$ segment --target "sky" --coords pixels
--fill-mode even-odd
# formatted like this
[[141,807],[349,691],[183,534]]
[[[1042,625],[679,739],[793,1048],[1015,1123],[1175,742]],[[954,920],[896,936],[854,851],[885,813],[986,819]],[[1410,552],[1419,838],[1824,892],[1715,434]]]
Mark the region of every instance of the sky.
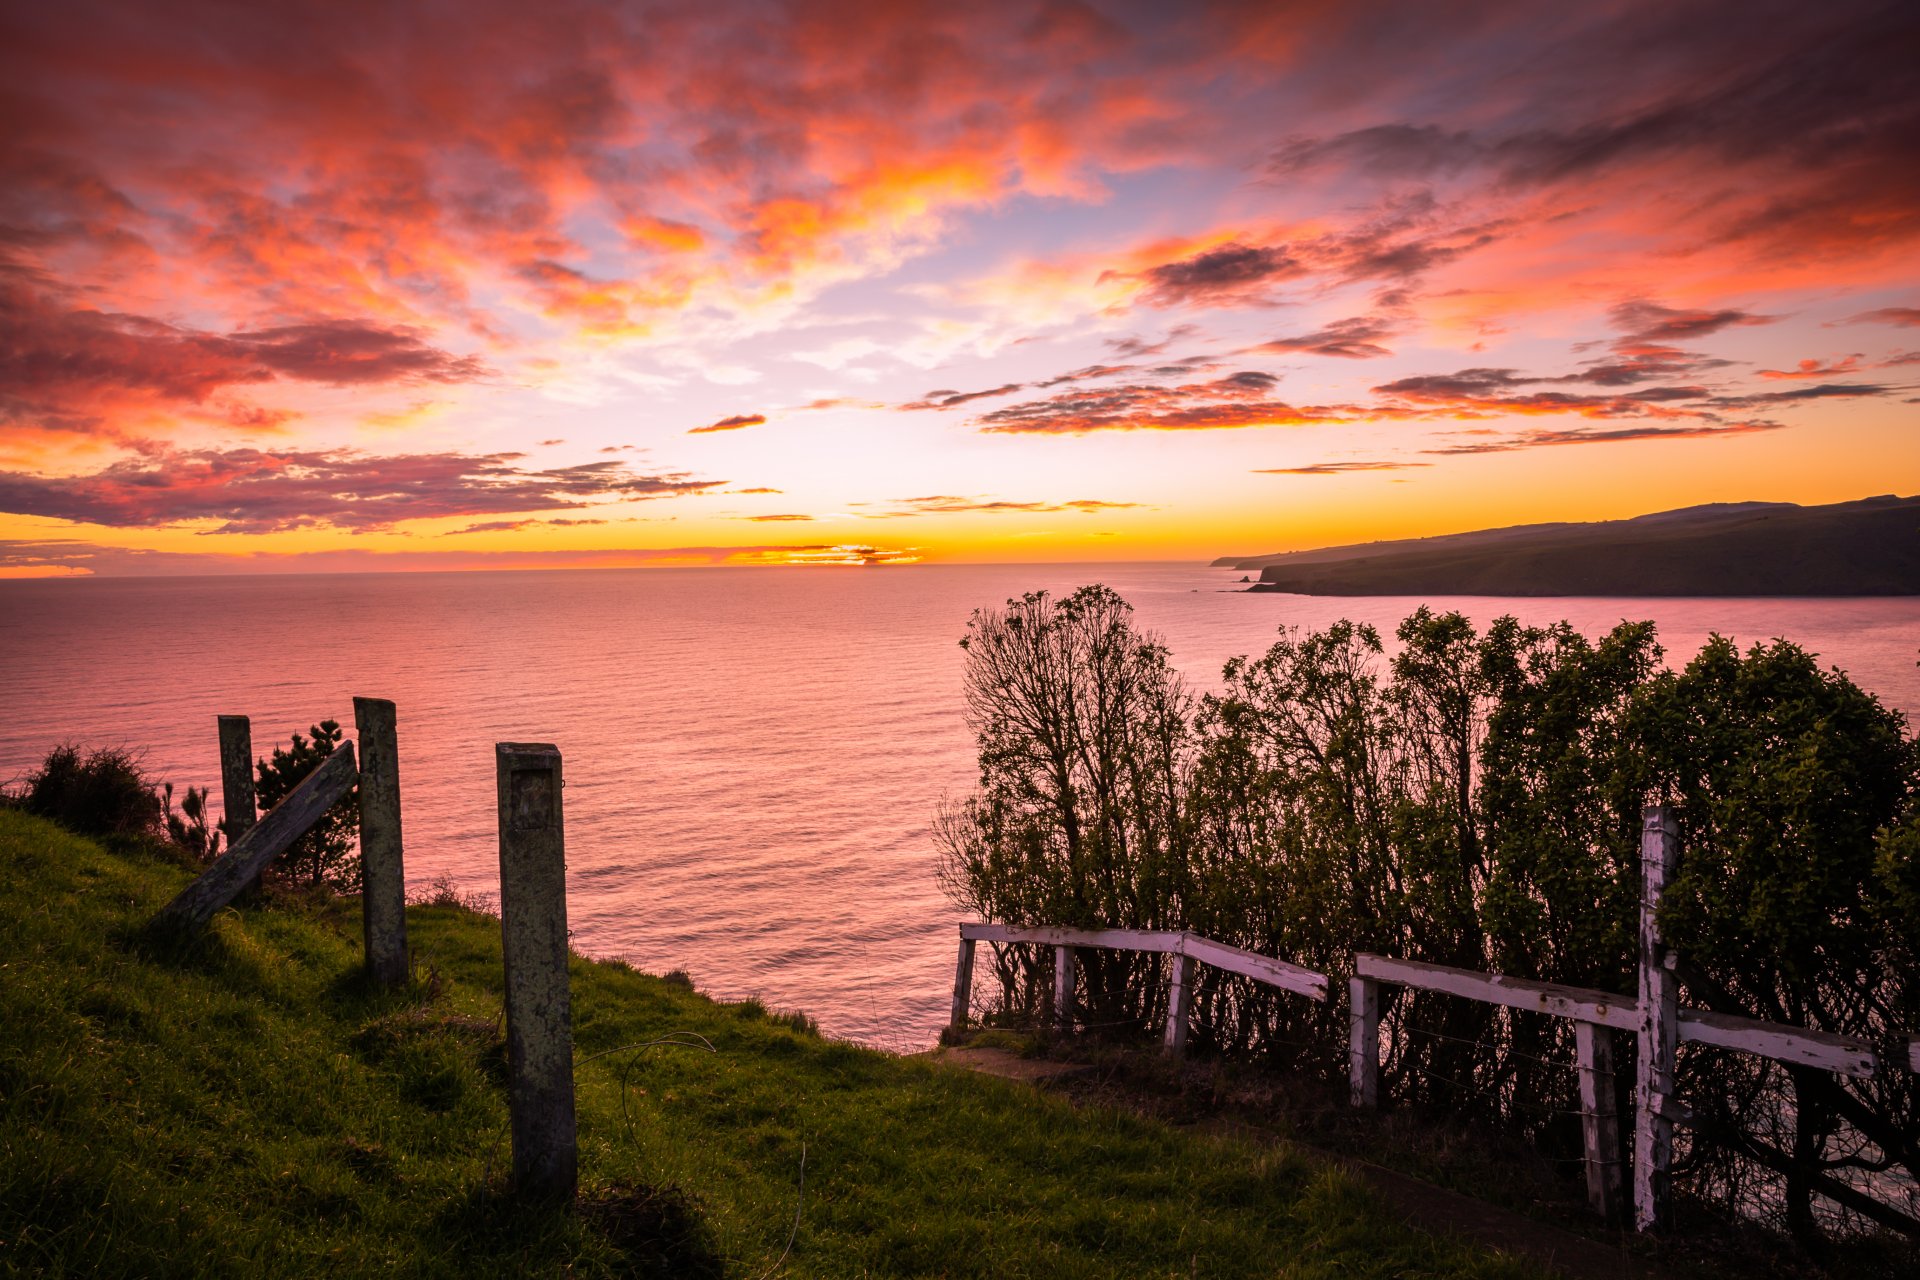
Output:
[[1920,11],[1912,3],[1531,3],[994,4],[328,0],[324,3],[66,1],[0,6],[0,576],[642,565],[1197,559],[1550,520],[1599,520],[1715,501],[1830,502],[1920,489]]

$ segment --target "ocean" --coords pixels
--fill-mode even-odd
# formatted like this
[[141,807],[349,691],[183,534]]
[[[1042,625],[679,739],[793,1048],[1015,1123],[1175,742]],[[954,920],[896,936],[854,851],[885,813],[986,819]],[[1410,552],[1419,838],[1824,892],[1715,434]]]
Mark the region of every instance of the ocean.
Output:
[[[570,922],[577,950],[659,972],[683,968],[705,992],[809,1011],[828,1034],[902,1051],[929,1046],[947,1014],[958,913],[939,890],[930,823],[943,796],[961,796],[973,782],[972,745],[962,718],[960,638],[971,611],[1025,591],[1106,582],[1128,599],[1194,685],[1213,689],[1227,657],[1264,650],[1280,626],[1317,627],[1344,616],[1377,624],[1385,635],[1421,600],[1248,595],[1233,589],[1239,574],[1186,563],[379,574],[0,582],[0,779],[19,779],[58,742],[136,747],[155,778],[218,789],[217,714],[249,714],[258,756],[325,717],[351,728],[355,694],[396,701],[409,889],[421,892],[442,879],[483,900],[497,888],[494,741],[553,741],[564,755]],[[1810,649],[1911,718],[1920,712],[1920,599],[1472,599],[1428,599],[1483,623],[1508,612],[1530,623],[1566,619],[1591,636],[1624,619],[1655,619],[1670,662],[1685,662],[1712,631],[1749,643],[1784,636]]]

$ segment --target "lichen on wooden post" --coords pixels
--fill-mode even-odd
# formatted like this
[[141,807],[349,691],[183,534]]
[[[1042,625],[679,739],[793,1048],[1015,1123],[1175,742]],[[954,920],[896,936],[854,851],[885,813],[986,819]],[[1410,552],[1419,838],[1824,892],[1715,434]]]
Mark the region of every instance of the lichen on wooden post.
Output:
[[1355,1108],[1373,1108],[1378,1106],[1379,1052],[1379,985],[1376,980],[1356,976],[1349,981],[1350,1005],[1350,1102]]
[[[249,717],[242,715],[222,715],[217,717],[221,768],[223,815],[221,825],[229,848],[236,844],[255,826],[257,819],[257,803],[254,780]],[[259,887],[257,878],[250,887]]]
[[513,1179],[516,1194],[528,1199],[569,1200],[576,1194],[578,1165],[569,984],[560,752],[550,744],[498,743],[496,753],[503,948],[505,968]]
[[1185,1053],[1188,1036],[1188,1022],[1194,963],[1191,957],[1176,953],[1172,958],[1172,975],[1164,1040],[1164,1049],[1167,1054],[1177,1057]]
[[1621,1208],[1622,1178],[1619,1121],[1615,1096],[1615,1034],[1611,1028],[1584,1021],[1575,1021],[1576,1045],[1587,1192],[1591,1207],[1609,1224],[1618,1220]]
[[242,715],[222,715],[217,717],[218,727],[224,814],[221,825],[230,847],[255,825],[258,816],[253,773],[249,717]]
[[965,1030],[969,1015],[976,944],[975,940],[962,935],[959,945],[951,1014],[949,1026],[952,1032],[957,1034]]
[[408,977],[404,874],[395,704],[389,700],[355,697],[354,704],[359,753],[360,780],[358,789],[364,946],[366,970],[374,982],[389,987],[402,985]]
[[1642,889],[1640,917],[1639,1022],[1637,1035],[1634,1212],[1636,1229],[1644,1233],[1665,1228],[1669,1217],[1674,1079],[1679,1033],[1677,981],[1669,966],[1671,960],[1659,929],[1657,911],[1678,851],[1678,826],[1674,814],[1666,807],[1654,806],[1644,809],[1641,849]]

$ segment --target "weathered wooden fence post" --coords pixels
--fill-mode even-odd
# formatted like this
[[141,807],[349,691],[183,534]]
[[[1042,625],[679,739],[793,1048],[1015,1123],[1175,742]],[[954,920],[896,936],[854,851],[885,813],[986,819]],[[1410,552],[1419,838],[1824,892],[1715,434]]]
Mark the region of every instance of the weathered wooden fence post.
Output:
[[1634,1216],[1636,1229],[1642,1232],[1664,1229],[1669,1217],[1674,1077],[1679,1035],[1677,982],[1670,968],[1673,959],[1658,930],[1657,911],[1678,851],[1678,824],[1667,807],[1653,806],[1644,809],[1641,854],[1643,880],[1640,917],[1639,1024],[1637,1033]]
[[571,1200],[577,1188],[577,1146],[571,1026],[560,751],[551,744],[497,743],[496,754],[503,946],[505,970],[513,1180],[516,1193],[526,1198]]
[[360,780],[358,789],[365,961],[368,973],[377,984],[392,987],[404,984],[408,975],[404,879],[395,703],[382,699],[354,697],[354,704],[359,753]]
[[1176,1057],[1184,1054],[1188,1036],[1188,1022],[1193,974],[1193,960],[1187,955],[1174,953],[1164,1043],[1165,1052]]
[[1055,973],[1053,997],[1053,1020],[1056,1027],[1064,1032],[1072,1028],[1073,998],[1076,965],[1072,948],[1058,945],[1055,950]]
[[1615,1047],[1613,1030],[1607,1027],[1577,1019],[1575,1027],[1587,1191],[1590,1205],[1607,1223],[1616,1222],[1620,1217],[1622,1185],[1621,1148],[1615,1089]]
[[964,1031],[968,1020],[973,977],[976,941],[962,933],[959,945],[950,1024],[951,1031],[957,1034]]
[[1350,1105],[1359,1108],[1375,1108],[1378,1104],[1379,1053],[1379,983],[1372,979],[1354,976],[1349,982],[1350,1000]]
[[242,715],[222,715],[217,717],[218,726],[224,813],[222,824],[229,848],[257,823],[257,805],[253,774],[249,717]]

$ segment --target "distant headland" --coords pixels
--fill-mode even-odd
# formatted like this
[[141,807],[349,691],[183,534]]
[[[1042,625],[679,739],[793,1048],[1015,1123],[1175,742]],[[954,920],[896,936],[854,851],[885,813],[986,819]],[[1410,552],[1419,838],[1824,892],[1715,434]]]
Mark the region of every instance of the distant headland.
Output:
[[1920,498],[1888,495],[1829,505],[1753,502],[1696,506],[1617,521],[1538,524],[1268,555],[1220,557],[1213,566],[1260,573],[1250,591],[1322,595],[1679,596],[1920,596]]

